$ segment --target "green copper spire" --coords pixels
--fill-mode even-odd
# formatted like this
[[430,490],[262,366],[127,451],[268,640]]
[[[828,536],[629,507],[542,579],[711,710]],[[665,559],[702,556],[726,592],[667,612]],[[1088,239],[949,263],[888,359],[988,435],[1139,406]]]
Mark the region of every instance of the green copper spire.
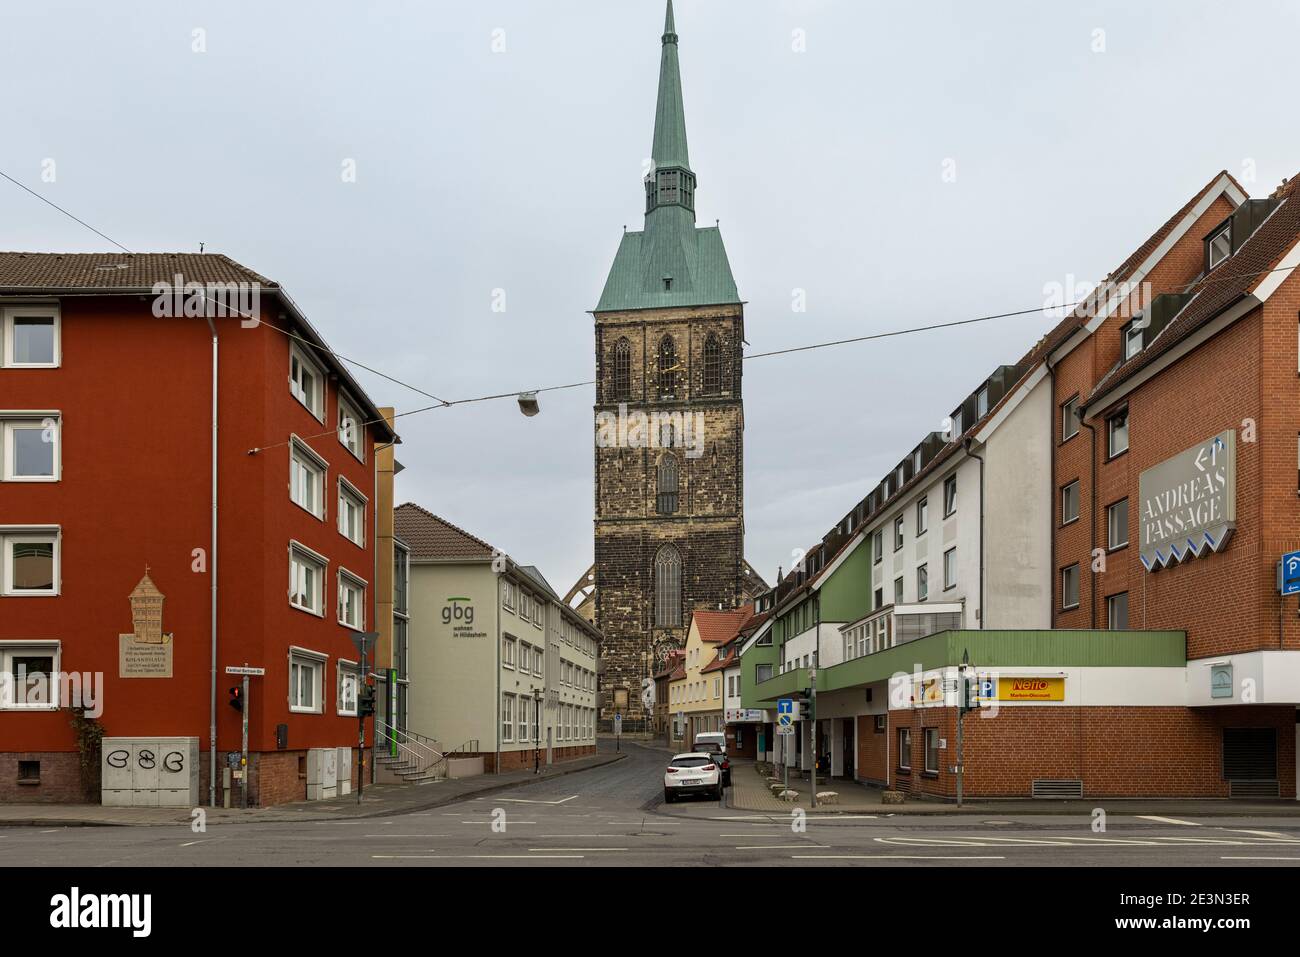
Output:
[[739,297],[718,228],[695,226],[695,176],[689,164],[673,4],[667,1],[652,149],[653,167],[645,178],[645,230],[625,232],[596,311],[661,308],[740,303]]
[[652,152],[652,157],[657,168],[678,167],[689,169],[689,163],[681,81],[672,0],[668,0],[662,46],[660,73]]

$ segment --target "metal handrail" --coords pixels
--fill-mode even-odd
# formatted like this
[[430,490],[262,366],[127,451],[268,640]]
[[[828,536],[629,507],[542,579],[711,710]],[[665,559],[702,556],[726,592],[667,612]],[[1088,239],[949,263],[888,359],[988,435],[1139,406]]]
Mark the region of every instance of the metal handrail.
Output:
[[[424,774],[446,760],[445,753],[432,748],[413,738],[410,732],[392,727],[376,716],[376,724],[378,732],[392,742],[407,759],[414,761],[414,774]],[[418,735],[427,742],[433,740]]]

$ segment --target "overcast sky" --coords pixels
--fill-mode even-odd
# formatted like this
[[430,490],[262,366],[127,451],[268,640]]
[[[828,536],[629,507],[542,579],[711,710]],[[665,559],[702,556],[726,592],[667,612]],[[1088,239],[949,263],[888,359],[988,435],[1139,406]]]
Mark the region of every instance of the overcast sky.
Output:
[[[44,2],[6,5],[0,22],[0,167],[135,251],[219,251],[284,284],[334,348],[441,396],[457,398],[586,380],[595,373],[591,315],[625,224],[638,229],[643,215],[642,164],[650,149],[664,0],[479,0],[465,2]],[[676,14],[699,223],[721,221],[753,352],[1038,306],[1047,285],[1099,280],[1221,168],[1259,196],[1300,170],[1300,129],[1294,104],[1296,3],[1264,3],[881,3],[858,0],[677,0]],[[1038,315],[752,362],[745,365],[746,553],[767,579],[844,514],[999,363],[1016,361],[1052,322]],[[592,561],[592,389],[542,395],[542,415],[526,420],[509,401],[462,406],[401,419],[399,499],[417,502],[541,569],[562,594]],[[0,248],[45,251],[103,251],[104,241],[9,184],[0,181]],[[416,409],[428,399],[359,372],[376,403]],[[505,290],[505,312],[493,312],[494,290]],[[805,290],[807,311],[793,310],[795,290]]]

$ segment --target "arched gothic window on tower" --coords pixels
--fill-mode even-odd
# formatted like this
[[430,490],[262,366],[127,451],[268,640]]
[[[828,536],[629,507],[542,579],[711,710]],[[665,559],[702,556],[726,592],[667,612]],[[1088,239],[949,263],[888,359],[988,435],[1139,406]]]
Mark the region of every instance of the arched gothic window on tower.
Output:
[[681,596],[682,564],[680,554],[675,546],[668,544],[661,547],[656,554],[654,566],[655,584],[655,626],[663,628],[681,627]]
[[626,337],[621,337],[614,346],[612,358],[612,375],[611,380],[612,400],[617,401],[625,401],[630,398],[630,389],[631,344]]
[[665,335],[660,341],[658,349],[657,363],[658,381],[658,395],[661,400],[671,400],[679,397],[678,388],[680,368],[674,341],[670,335]]
[[718,337],[711,332],[706,338],[704,345],[704,356],[703,389],[706,394],[714,395],[720,393],[722,389],[722,364],[721,347]]
[[665,452],[659,459],[657,471],[657,512],[662,515],[671,515],[677,511],[679,499],[679,470],[677,456],[670,452]]

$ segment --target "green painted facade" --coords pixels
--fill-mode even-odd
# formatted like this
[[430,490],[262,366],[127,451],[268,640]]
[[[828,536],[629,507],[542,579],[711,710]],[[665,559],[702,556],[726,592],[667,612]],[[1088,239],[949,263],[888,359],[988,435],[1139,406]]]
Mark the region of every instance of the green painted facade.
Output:
[[[1035,630],[1029,631],[963,630],[941,632],[818,671],[818,691],[826,692],[859,687],[887,680],[895,674],[957,666],[968,651],[971,665],[979,670],[1025,667],[1186,667],[1186,634],[1180,631]],[[746,708],[771,708],[775,700],[792,692],[784,674],[756,687],[745,700]]]
[[785,642],[807,631],[821,621],[846,623],[857,621],[871,612],[871,558],[870,539],[864,536],[855,543],[846,546],[849,550],[838,566],[830,573],[813,584],[810,592],[797,601],[792,601],[775,617],[772,627],[772,643],[770,647],[753,646],[743,656],[742,706],[746,708],[761,708],[758,684],[753,677],[757,663],[771,664],[774,677],[761,685],[763,696],[770,697],[772,688],[785,686],[784,681],[794,675],[803,674],[803,679],[792,679],[798,689],[807,686],[807,673],[803,668],[783,675],[778,674]]

